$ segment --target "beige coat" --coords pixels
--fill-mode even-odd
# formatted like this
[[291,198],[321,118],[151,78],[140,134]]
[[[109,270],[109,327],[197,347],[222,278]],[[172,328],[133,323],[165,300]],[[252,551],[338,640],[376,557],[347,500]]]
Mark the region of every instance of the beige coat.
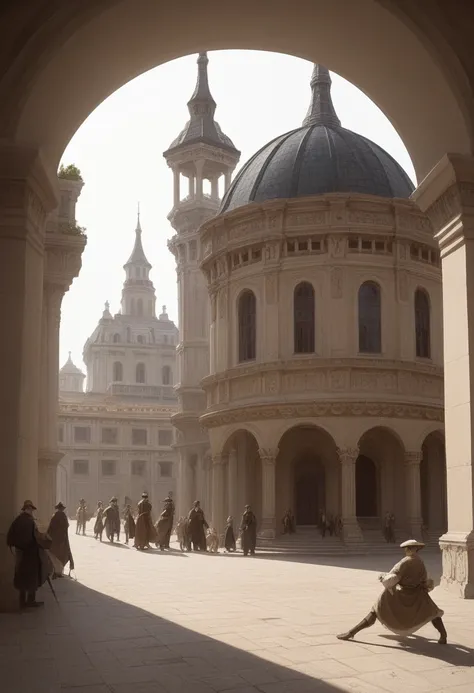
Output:
[[441,617],[443,613],[429,596],[428,592],[432,587],[432,583],[428,579],[425,566],[419,555],[415,555],[406,557],[396,564],[389,574],[382,576],[381,581],[385,588],[375,604],[374,609],[379,620],[387,629],[399,635],[410,635],[437,617]]

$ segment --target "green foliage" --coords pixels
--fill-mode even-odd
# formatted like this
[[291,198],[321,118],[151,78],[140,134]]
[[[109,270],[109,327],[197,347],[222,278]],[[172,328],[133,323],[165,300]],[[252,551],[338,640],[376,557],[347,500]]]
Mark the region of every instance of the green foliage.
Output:
[[83,182],[83,180],[80,169],[72,163],[65,167],[62,163],[58,173],[58,177],[64,179]]
[[85,236],[86,229],[80,226],[75,222],[64,222],[59,225],[59,232],[66,235]]

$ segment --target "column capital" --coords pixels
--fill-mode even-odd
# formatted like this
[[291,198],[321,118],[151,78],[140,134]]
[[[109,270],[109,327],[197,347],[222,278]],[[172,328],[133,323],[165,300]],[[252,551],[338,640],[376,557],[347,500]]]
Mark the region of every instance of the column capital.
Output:
[[359,455],[359,449],[356,445],[356,447],[342,448],[338,448],[337,451],[340,461],[342,465],[350,465],[355,464],[357,459]]
[[420,466],[423,457],[423,455],[422,451],[406,451],[405,454],[405,463],[408,465]]
[[442,256],[448,255],[467,240],[474,240],[474,158],[467,155],[447,153],[438,163],[419,185],[412,195],[412,199],[416,202],[422,211],[428,216],[439,244]]
[[276,459],[279,451],[278,448],[260,448],[258,450],[261,461],[266,464],[276,464]]
[[215,466],[219,466],[224,464],[226,460],[226,456],[222,453],[218,453],[213,455],[212,456],[212,465]]

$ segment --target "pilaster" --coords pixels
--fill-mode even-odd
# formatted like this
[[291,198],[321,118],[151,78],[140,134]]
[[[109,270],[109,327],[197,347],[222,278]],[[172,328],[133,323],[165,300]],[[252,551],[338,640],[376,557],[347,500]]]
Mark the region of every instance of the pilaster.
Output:
[[474,158],[466,155],[446,154],[422,182],[413,194],[413,198],[430,219],[440,247],[442,263],[445,378],[445,425],[448,509],[448,532],[439,539],[443,557],[442,585],[464,598],[474,598],[474,477],[473,470],[474,448],[474,201]]
[[6,548],[5,533],[25,498],[38,502],[38,418],[40,378],[41,313],[42,309],[44,258],[44,238],[47,213],[57,205],[55,182],[48,174],[37,151],[32,148],[5,144],[0,146],[0,292],[3,318],[6,331],[0,347],[0,377],[2,384],[0,395],[0,437],[2,441],[2,484],[0,490],[0,610],[17,608],[17,597],[12,588],[13,560]]
[[408,508],[408,518],[411,537],[417,539],[421,539],[422,533],[421,496],[420,470],[420,466],[422,458],[422,451],[406,451],[405,456]]
[[212,457],[212,526],[216,529],[218,534],[221,534],[223,530],[225,521],[224,514],[224,465],[226,462],[226,457],[222,454],[217,454]]
[[355,477],[356,463],[359,452],[358,447],[352,448],[338,449],[338,453],[341,464],[341,509],[343,525],[343,537],[345,542],[350,543],[358,543],[363,541],[362,533],[356,515],[356,486]]
[[262,514],[260,535],[264,537],[273,538],[276,536],[276,487],[275,480],[276,460],[278,453],[278,448],[274,449],[260,449],[259,454],[262,466]]
[[236,449],[232,449],[229,453],[228,460],[228,471],[227,475],[228,489],[228,507],[226,512],[235,518],[238,513],[238,457]]

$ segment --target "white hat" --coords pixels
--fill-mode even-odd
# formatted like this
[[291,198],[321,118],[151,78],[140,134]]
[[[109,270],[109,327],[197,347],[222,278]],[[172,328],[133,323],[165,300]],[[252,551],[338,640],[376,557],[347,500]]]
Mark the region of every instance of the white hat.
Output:
[[414,539],[410,539],[400,544],[400,548],[412,547],[419,548],[421,548],[420,549],[425,547],[424,543]]

